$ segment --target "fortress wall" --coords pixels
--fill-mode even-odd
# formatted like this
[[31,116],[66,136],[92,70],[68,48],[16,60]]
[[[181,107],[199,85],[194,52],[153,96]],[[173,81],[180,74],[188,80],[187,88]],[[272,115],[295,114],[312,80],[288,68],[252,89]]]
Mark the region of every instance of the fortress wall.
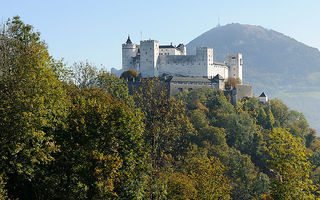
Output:
[[165,73],[168,74],[172,75],[193,76],[207,76],[207,64],[206,60],[199,59],[199,57],[195,55],[190,55],[184,56],[174,55],[164,56],[160,55],[158,60],[157,67],[158,71],[159,69],[159,75],[161,75]]

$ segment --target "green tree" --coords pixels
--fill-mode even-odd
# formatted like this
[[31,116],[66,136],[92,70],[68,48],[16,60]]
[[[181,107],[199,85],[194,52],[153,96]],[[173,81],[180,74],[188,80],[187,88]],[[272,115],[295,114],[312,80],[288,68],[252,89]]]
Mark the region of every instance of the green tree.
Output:
[[132,69],[130,69],[126,71],[121,74],[120,78],[122,78],[126,80],[133,81],[133,80],[138,78],[139,75],[137,71]]
[[0,111],[0,156],[2,160],[0,163],[0,173],[4,173],[7,178],[7,187],[9,197],[22,199],[29,198],[37,199],[36,192],[37,188],[34,184],[34,180],[36,176],[43,173],[43,166],[54,160],[53,153],[60,151],[54,140],[54,133],[57,127],[62,126],[67,112],[65,93],[62,87],[62,83],[57,79],[57,75],[53,72],[52,67],[53,62],[48,52],[47,46],[44,42],[40,40],[40,33],[34,32],[32,26],[24,24],[19,17],[15,17],[0,28],[0,36]]
[[268,151],[270,156],[269,165],[270,163],[269,169],[273,172],[275,177],[271,183],[271,194],[274,199],[287,199],[285,200],[294,199],[315,199],[315,197],[312,193],[315,189],[312,182],[309,178],[309,174],[311,170],[311,165],[308,159],[308,153],[306,153],[306,149],[301,142],[301,139],[294,138],[289,132],[280,128],[274,128],[269,134],[269,140]]
[[196,130],[200,130],[200,129],[205,127],[208,126],[208,120],[206,119],[206,115],[202,110],[198,109],[190,111],[190,122],[192,123]]
[[196,183],[195,187],[197,191],[195,199],[213,199],[211,200],[220,199],[230,199],[230,190],[231,188],[229,184],[229,179],[225,175],[226,169],[219,159],[215,157],[208,158],[206,153],[201,151],[195,146],[193,146],[190,151],[184,162],[183,168],[186,174]]
[[267,115],[263,107],[260,107],[258,113],[257,123],[262,126],[265,127],[267,116]]
[[118,100],[123,102],[130,107],[135,107],[134,99],[133,99],[132,95],[129,94],[129,90],[126,83],[123,79],[119,78],[112,74],[103,70],[98,73],[98,74],[94,82],[95,82],[95,86],[102,88],[105,92],[110,94],[113,98],[118,99]]
[[[57,143],[61,145],[61,152],[56,155],[56,161],[48,169],[51,174],[50,178],[44,185],[43,190],[48,190],[46,199],[116,199],[141,199],[143,196],[143,185],[144,157],[142,139],[143,126],[142,121],[142,115],[134,109],[131,109],[122,102],[114,98],[102,88],[91,87],[80,90],[77,87],[70,97],[72,102],[71,109],[67,121],[67,125],[57,139]],[[51,188],[56,186],[49,192],[48,188]]]
[[160,198],[160,192],[155,190],[161,189],[163,183],[158,181],[160,181],[159,174],[163,171],[165,172],[171,170],[175,160],[180,157],[186,152],[191,136],[195,134],[195,131],[192,125],[189,121],[186,115],[185,107],[181,101],[178,101],[173,98],[170,98],[165,84],[161,83],[158,79],[154,78],[155,79],[144,79],[139,87],[135,92],[134,98],[137,106],[140,108],[144,115],[144,121],[145,125],[144,138],[149,156],[150,167],[149,189],[148,194],[151,195],[147,198],[155,199]]
[[225,138],[226,134],[224,129],[211,126],[207,126],[209,127],[205,127],[200,130],[198,136],[197,134],[198,140],[198,144],[201,142],[207,141],[208,142],[212,145],[222,145],[226,144],[226,140]]
[[273,114],[275,121],[274,127],[286,127],[288,123],[289,114],[289,110],[287,106],[280,100],[278,99],[274,99],[276,100],[270,100],[270,105],[271,111]]
[[87,61],[85,62],[75,62],[72,67],[70,77],[71,75],[71,79],[75,85],[79,88],[86,88],[91,86],[94,84],[94,80],[95,80],[98,73],[97,68],[92,64]]
[[169,175],[168,179],[167,188],[168,186],[167,193],[167,198],[171,200],[188,200],[195,199],[197,195],[196,185],[196,181],[192,179],[187,175],[182,173],[176,172]]
[[268,108],[268,112],[266,117],[265,126],[267,129],[272,129],[274,124],[275,124],[275,120],[273,115],[270,108],[269,110]]

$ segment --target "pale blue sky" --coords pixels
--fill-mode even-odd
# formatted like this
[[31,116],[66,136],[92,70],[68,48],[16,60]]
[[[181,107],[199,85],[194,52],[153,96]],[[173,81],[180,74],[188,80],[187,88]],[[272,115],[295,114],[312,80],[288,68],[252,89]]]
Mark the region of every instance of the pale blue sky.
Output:
[[117,0],[113,1],[109,0],[10,0],[0,0],[0,16],[3,21],[12,16],[20,15],[23,21],[34,26],[36,30],[41,32],[42,37],[48,45],[51,55],[57,59],[62,58],[70,65],[75,61],[82,61],[87,60],[97,65],[104,65],[108,70],[112,67],[121,68],[121,45],[125,40],[129,33],[133,41],[139,43],[141,30],[143,34],[143,39],[156,39],[162,44],[175,43],[187,43],[202,33],[216,26],[220,17],[220,24],[237,23],[258,25],[281,32],[306,44],[320,49],[320,0],[206,0]]

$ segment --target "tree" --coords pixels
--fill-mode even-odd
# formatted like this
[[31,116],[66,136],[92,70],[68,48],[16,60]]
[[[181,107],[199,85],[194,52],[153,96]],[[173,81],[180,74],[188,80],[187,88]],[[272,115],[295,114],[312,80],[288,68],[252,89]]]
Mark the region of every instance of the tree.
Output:
[[150,194],[149,198],[153,199],[156,198],[160,198],[160,193],[158,189],[161,189],[163,182],[158,182],[161,180],[159,176],[163,171],[165,172],[170,170],[175,161],[182,156],[186,152],[191,136],[195,134],[195,130],[187,118],[185,108],[182,102],[169,97],[169,95],[165,84],[161,83],[158,79],[154,78],[155,79],[144,79],[135,92],[134,97],[137,106],[140,108],[144,115],[144,125],[145,123],[144,139],[149,157],[150,167],[148,183],[149,187],[148,195]]
[[139,75],[137,71],[132,69],[130,69],[126,71],[121,74],[120,78],[122,78],[126,80],[133,81],[133,80],[138,78]]
[[175,200],[182,200],[180,199],[188,200],[195,199],[197,195],[196,182],[197,181],[192,179],[187,175],[182,173],[176,172],[169,175],[168,180],[167,187],[168,187],[167,191],[168,193],[167,195],[168,199]]
[[196,130],[200,130],[200,129],[205,127],[208,126],[208,120],[206,118],[206,114],[202,111],[199,109],[195,110],[190,111],[190,122],[192,123]]
[[257,123],[262,126],[265,127],[267,116],[267,115],[263,107],[260,107],[258,112]]
[[275,124],[275,120],[270,108],[269,107],[268,112],[266,118],[265,127],[268,129],[272,129],[274,124]]
[[269,164],[269,168],[274,174],[274,178],[271,183],[271,196],[275,199],[314,199],[315,197],[312,193],[315,189],[312,182],[309,178],[309,174],[311,170],[311,165],[308,159],[308,153],[306,153],[306,149],[301,142],[301,139],[294,138],[289,132],[280,128],[274,128],[269,134],[269,141],[268,150],[270,157]]
[[186,150],[186,145],[184,140],[195,133],[195,131],[187,118],[185,108],[182,102],[169,97],[169,95],[165,84],[161,83],[158,79],[144,79],[140,86],[135,92],[134,98],[137,106],[141,109],[145,116],[144,120],[145,124],[145,132],[144,132],[146,144],[151,148],[154,161],[159,162],[161,159],[162,155],[168,154],[175,155],[179,155],[182,151]]
[[92,64],[91,64],[87,61],[85,62],[75,62],[72,67],[71,74],[71,79],[77,87],[82,88],[93,86],[95,82],[94,81],[98,73],[97,68]]
[[202,142],[206,141],[213,145],[222,145],[226,144],[226,140],[225,138],[226,134],[224,129],[211,126],[207,126],[209,127],[205,127],[200,130],[198,136],[197,135],[199,141],[198,144],[200,141]]
[[105,92],[110,94],[113,98],[117,99],[122,102],[123,102],[127,105],[132,108],[135,107],[133,96],[129,94],[129,90],[126,83],[123,79],[119,78],[112,74],[108,72],[101,70],[97,75],[96,79],[94,81],[96,86],[103,89]]
[[274,127],[286,127],[288,123],[289,114],[289,110],[287,106],[280,100],[278,99],[274,99],[276,100],[270,100],[270,105],[271,111],[274,117],[275,121]]
[[143,197],[143,184],[144,158],[142,139],[143,125],[141,120],[143,116],[135,109],[131,109],[122,102],[114,98],[102,88],[92,87],[79,90],[77,87],[74,92],[70,92],[70,96],[72,103],[68,117],[66,126],[57,137],[57,142],[61,147],[61,152],[56,154],[56,161],[46,169],[51,173],[48,180],[43,183],[42,190],[47,192],[43,199],[112,199],[116,198],[125,199],[138,199]]
[[229,78],[228,78],[225,83],[225,88],[226,90],[230,90],[236,87],[237,84],[241,84],[241,79]]
[[40,33],[33,31],[33,27],[22,22],[19,17],[15,17],[0,28],[0,36],[0,110],[0,156],[2,160],[0,163],[0,173],[5,173],[7,180],[6,186],[10,198],[30,198],[37,199],[35,192],[37,189],[34,184],[35,175],[46,173],[41,169],[46,165],[54,160],[53,154],[59,151],[59,146],[56,145],[54,133],[57,127],[62,126],[67,113],[67,104],[66,95],[61,83],[52,69],[52,60],[48,52],[47,46],[44,42],[40,40]]
[[8,199],[7,192],[5,188],[6,183],[4,179],[3,174],[0,174],[0,200],[4,200]]
[[195,182],[195,187],[197,191],[195,199],[206,199],[210,200],[221,199],[230,199],[230,190],[231,188],[229,184],[229,179],[225,175],[226,169],[223,165],[218,158],[211,156],[213,157],[208,158],[206,153],[199,151],[197,147],[193,146],[190,151],[184,162],[183,169],[188,176]]

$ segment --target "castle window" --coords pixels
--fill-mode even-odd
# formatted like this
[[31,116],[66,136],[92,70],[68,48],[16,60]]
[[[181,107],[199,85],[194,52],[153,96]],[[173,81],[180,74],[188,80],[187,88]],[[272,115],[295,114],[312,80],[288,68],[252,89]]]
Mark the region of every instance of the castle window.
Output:
[[182,88],[178,88],[178,89],[179,92],[183,92],[183,89]]
[[146,54],[148,53],[146,52],[145,52]]
[[192,88],[188,88],[188,91],[192,91]]

